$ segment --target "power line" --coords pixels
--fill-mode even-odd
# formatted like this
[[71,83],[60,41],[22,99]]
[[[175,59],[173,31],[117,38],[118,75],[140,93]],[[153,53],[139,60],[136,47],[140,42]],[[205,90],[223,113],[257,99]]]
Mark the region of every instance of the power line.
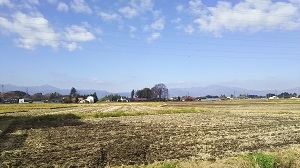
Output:
[[[243,59],[254,59],[275,60],[300,60],[299,54],[282,52],[283,53],[275,52],[277,53],[271,52],[267,52],[251,51],[247,51],[227,50],[205,49],[198,49],[178,48],[160,47],[138,46],[130,45],[118,44],[118,46],[130,47],[135,48],[143,48],[164,50],[181,51],[193,51],[197,53],[195,53],[189,54],[191,53],[179,54],[170,54],[162,52],[158,53],[148,52],[134,52],[126,50],[127,51],[123,50],[118,49],[118,50],[114,49],[110,50],[100,49],[99,48],[95,49],[87,49],[90,51],[106,52],[111,53],[133,54],[160,55],[181,56],[186,57],[186,56],[191,57],[215,58],[222,58]],[[223,56],[225,55],[220,56],[212,55],[208,56],[206,55],[210,53],[229,53],[250,54],[254,54],[273,55],[271,56],[278,55],[283,55],[298,56],[297,58],[289,57],[263,57],[245,56],[241,57],[231,56]],[[201,54],[205,54],[206,56],[201,55]],[[201,53],[203,52],[209,52],[207,53]]]
[[[207,55],[207,53],[204,54],[206,55],[198,55],[202,53],[200,53],[196,55],[194,54],[173,54],[159,53],[141,52],[124,51],[108,50],[98,50],[100,49],[96,50],[102,52],[114,53],[131,54],[139,54],[148,55],[171,56],[189,57],[193,57],[208,58],[221,58],[238,59],[250,59],[267,60],[300,60],[300,58],[284,57],[271,57],[273,58],[267,57],[256,57],[250,56],[252,57],[246,56],[241,57],[239,56],[233,56],[215,55]],[[222,51],[217,51],[220,52],[224,52]],[[227,52],[232,52],[230,51],[229,51]],[[299,53],[298,56],[300,56]]]
[[[268,42],[277,43],[292,44],[296,44],[300,43],[299,41],[277,41],[271,39],[271,40],[252,39],[246,38],[248,39],[231,38],[227,38],[226,36],[226,40],[239,41],[243,41],[243,42],[247,41],[258,42]],[[38,38],[20,37],[22,39],[33,39],[49,41],[63,41],[70,42],[75,41],[77,40],[59,39],[42,38]],[[128,35],[123,35],[124,34],[120,35],[116,36],[118,37],[110,36],[106,37],[106,35],[100,36],[100,38],[118,39],[118,40],[122,39],[129,40]],[[197,44],[197,43],[188,41],[184,42],[180,41],[174,41],[158,40],[160,39],[154,41],[158,42],[177,43],[178,43]],[[201,36],[198,36],[194,37],[191,38],[196,39],[198,40],[201,39],[218,39],[215,37],[210,37],[204,36],[206,37]],[[141,39],[130,38],[130,40],[139,40]],[[8,35],[0,34],[0,36],[6,36]],[[8,42],[0,42],[0,43],[4,44]],[[146,34],[140,34],[140,36],[144,35]],[[237,36],[240,37],[244,37],[242,36]],[[202,44],[203,43],[199,43],[198,44]],[[166,37],[166,36],[167,35],[163,36]],[[174,37],[173,35],[172,37]],[[246,37],[248,37],[247,35]],[[287,39],[289,40],[289,38]],[[297,39],[296,37],[295,39]],[[121,37],[122,36],[124,37]]]
[[[243,41],[243,42],[247,41],[260,42],[270,42],[274,43],[275,42],[287,44],[286,43],[296,44],[300,43],[300,41],[283,41],[266,40],[250,39],[246,39],[226,38],[226,40]],[[158,40],[154,40],[158,43],[172,43],[191,44],[189,45],[196,44],[206,45],[209,43],[200,43],[188,41],[172,41],[164,40],[156,39]],[[120,40],[121,39],[135,41],[140,41],[141,39],[132,38],[124,37],[119,37],[122,36],[128,36],[126,35],[118,35],[118,37],[110,36],[106,37],[105,35],[100,37],[100,38],[105,39],[105,38],[112,39],[116,39]],[[43,38],[39,38],[19,37],[22,39],[32,39],[50,41],[59,41],[72,42],[77,40],[58,39]],[[214,43],[214,45],[221,45],[240,46],[244,46],[249,47],[249,45],[236,44],[232,44],[226,43],[228,44],[222,44]],[[259,45],[253,47],[267,47],[286,48],[299,48],[298,46],[296,47],[290,47],[272,46],[266,46]],[[202,39],[217,39],[219,38],[209,37],[192,37],[192,38],[197,40]],[[14,44],[11,42],[0,42],[2,44]],[[1,35],[0,33],[0,36],[7,36],[5,35]]]

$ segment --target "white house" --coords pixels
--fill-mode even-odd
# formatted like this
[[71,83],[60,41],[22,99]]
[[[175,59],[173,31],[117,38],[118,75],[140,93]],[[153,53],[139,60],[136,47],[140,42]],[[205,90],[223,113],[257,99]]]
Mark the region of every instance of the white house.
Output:
[[268,98],[271,100],[272,99],[278,99],[278,97],[277,96],[273,96]]
[[116,102],[128,102],[128,99],[127,101],[126,97],[121,96],[121,98],[116,100],[118,101]]
[[90,103],[94,103],[94,97],[92,96],[88,96],[86,100]]
[[25,100],[23,99],[19,99],[19,103],[21,104],[25,103]]

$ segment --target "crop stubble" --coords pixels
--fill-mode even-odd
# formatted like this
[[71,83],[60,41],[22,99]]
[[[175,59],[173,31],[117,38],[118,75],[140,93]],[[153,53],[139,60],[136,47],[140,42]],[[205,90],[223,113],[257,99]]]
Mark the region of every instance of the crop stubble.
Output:
[[[1,138],[0,151],[1,153],[0,162],[25,167],[31,165],[39,166],[52,165],[67,165],[90,166],[121,165],[144,164],[171,159],[191,159],[212,160],[242,154],[281,148],[299,144],[300,140],[300,116],[296,114],[290,114],[237,112],[238,110],[249,109],[248,107],[235,106],[226,110],[229,112],[211,112],[138,116],[111,118],[53,121],[33,122],[17,123],[10,127]],[[102,106],[97,109],[103,112],[111,111],[106,109],[123,110],[143,110],[138,106]],[[97,107],[86,107],[82,108],[81,112],[91,112],[88,110],[95,110]],[[154,107],[145,107],[148,109]],[[256,108],[264,108],[264,106]]]

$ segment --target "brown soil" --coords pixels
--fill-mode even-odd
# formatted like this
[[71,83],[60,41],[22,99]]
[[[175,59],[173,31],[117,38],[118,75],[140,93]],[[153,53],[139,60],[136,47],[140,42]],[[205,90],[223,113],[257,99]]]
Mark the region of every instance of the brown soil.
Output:
[[22,122],[11,125],[0,137],[0,165],[10,165],[16,167],[26,167],[33,166],[38,167],[57,166],[78,166],[99,167],[119,165],[147,164],[156,161],[160,161],[170,159],[189,159],[214,160],[225,157],[271,149],[286,147],[290,145],[300,143],[300,116],[288,114],[235,113],[217,112],[208,112],[204,113],[159,115],[128,117],[77,120],[52,121],[34,122]]

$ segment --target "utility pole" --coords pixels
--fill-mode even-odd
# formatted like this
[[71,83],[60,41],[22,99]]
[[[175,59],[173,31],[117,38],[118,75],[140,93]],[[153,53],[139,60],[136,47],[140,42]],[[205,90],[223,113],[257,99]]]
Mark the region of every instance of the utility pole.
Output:
[[2,100],[4,104],[4,85],[0,85],[2,86]]

